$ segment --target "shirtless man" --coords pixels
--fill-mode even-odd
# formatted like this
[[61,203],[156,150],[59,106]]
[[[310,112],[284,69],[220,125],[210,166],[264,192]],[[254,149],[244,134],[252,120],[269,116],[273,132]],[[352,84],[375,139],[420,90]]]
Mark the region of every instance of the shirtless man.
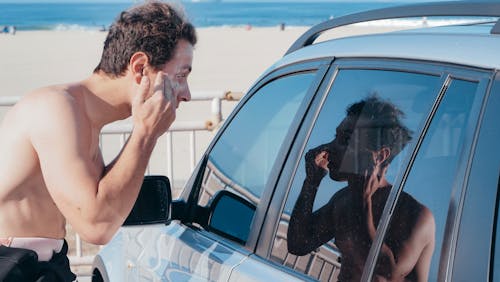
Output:
[[[373,96],[352,105],[347,110],[347,116],[337,128],[335,139],[329,143],[314,148],[306,154],[306,178],[291,216],[288,232],[288,249],[291,254],[306,255],[333,238],[340,251],[342,258],[338,281],[360,281],[366,259],[375,235],[377,226],[392,186],[386,178],[388,166],[395,156],[401,151],[411,138],[409,130],[401,123],[400,117],[404,114],[393,105]],[[403,191],[400,196],[380,253],[374,275],[374,281],[427,281],[435,240],[435,225],[434,218],[430,210]],[[334,194],[327,204],[313,212],[313,205],[320,182],[327,173],[336,181],[347,181],[347,186]]]
[[[120,14],[110,29],[105,42],[101,60],[91,76],[79,82],[42,88],[25,95],[6,115],[0,127],[0,245],[11,247],[22,247],[36,250],[40,261],[47,261],[63,249],[66,223],[70,223],[83,240],[95,244],[106,244],[122,224],[131,210],[139,192],[150,156],[158,138],[167,131],[175,118],[176,110],[180,102],[190,100],[191,94],[186,80],[191,71],[194,46],[197,40],[194,27],[169,5],[161,2],[148,2]],[[126,144],[117,157],[109,164],[105,166],[99,146],[99,134],[104,125],[130,116],[133,123],[133,130]]]

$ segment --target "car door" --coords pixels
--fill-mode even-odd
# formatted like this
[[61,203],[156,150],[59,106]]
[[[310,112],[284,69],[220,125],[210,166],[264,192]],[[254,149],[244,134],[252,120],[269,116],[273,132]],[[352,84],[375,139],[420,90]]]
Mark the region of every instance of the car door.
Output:
[[[462,161],[469,156],[471,141],[470,132],[474,132],[491,74],[487,72],[477,71],[435,64],[384,60],[336,60],[324,83],[324,93],[318,95],[305,119],[283,169],[272,200],[267,216],[256,251],[233,270],[231,281],[258,281],[265,274],[281,272],[285,275],[294,275],[297,279],[326,281],[371,279],[381,249],[386,243],[393,249],[406,242],[389,235],[394,230],[393,223],[401,224],[400,215],[405,209],[397,208],[402,198],[413,206],[428,210],[435,227],[433,234],[433,249],[427,260],[427,270],[429,281],[437,281],[440,272],[449,260],[449,239],[453,238],[453,224],[457,215],[455,206],[459,200],[456,195],[461,193],[461,180],[464,176]],[[291,220],[298,202],[308,199],[302,194],[307,182],[306,154],[330,143],[339,138],[339,126],[345,118],[347,113],[360,105],[365,105],[375,97],[385,106],[390,105],[411,137],[407,143],[391,148],[396,153],[386,172],[386,178],[392,185],[387,191],[385,209],[380,207],[375,235],[364,250],[358,247],[356,253],[364,252],[363,262],[353,266],[348,255],[344,256],[341,251],[346,249],[346,239],[342,242],[320,236],[324,242],[314,239],[315,233],[311,233],[300,243],[291,248],[289,242]],[[335,210],[329,203],[338,203],[334,199],[346,194],[348,183],[325,176],[313,194],[312,214],[318,218],[322,210]],[[330,230],[353,228],[352,220],[345,216],[323,221],[324,226],[314,229],[319,233],[326,233]],[[343,263],[351,266],[351,273],[339,272]],[[373,142],[385,142],[382,133]],[[409,224],[407,230],[418,230]],[[331,228],[331,224],[337,224],[338,228]],[[301,248],[311,243],[311,248]],[[349,144],[363,144],[353,141]],[[428,182],[433,185],[422,185]],[[338,242],[343,245],[339,249]]]

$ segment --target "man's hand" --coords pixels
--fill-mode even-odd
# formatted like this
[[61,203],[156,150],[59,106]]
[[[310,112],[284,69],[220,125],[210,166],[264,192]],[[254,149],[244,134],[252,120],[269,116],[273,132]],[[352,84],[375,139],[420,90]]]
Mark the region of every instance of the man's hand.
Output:
[[328,153],[323,146],[319,146],[308,151],[305,156],[306,180],[311,184],[318,186],[323,178],[327,174],[328,168]]
[[139,132],[149,137],[157,138],[166,132],[175,119],[176,115],[177,101],[176,93],[172,87],[170,80],[165,73],[161,72],[157,73],[154,84],[151,87],[148,76],[143,76],[136,95],[132,103],[132,115],[134,126],[134,130]]
[[365,170],[364,177],[364,199],[371,198],[371,197],[381,185],[380,183],[380,179],[381,171],[380,166],[374,166],[374,168],[369,170]]

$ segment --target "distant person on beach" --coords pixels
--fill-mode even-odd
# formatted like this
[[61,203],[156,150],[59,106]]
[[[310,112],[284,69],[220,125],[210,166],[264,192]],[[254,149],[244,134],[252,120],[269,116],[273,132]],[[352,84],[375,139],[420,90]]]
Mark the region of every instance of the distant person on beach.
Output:
[[[60,281],[72,281],[76,276],[71,272],[67,256],[66,223],[70,224],[83,240],[95,244],[105,244],[112,238],[131,210],[139,192],[150,156],[159,137],[168,130],[176,116],[176,109],[180,103],[189,101],[191,96],[187,81],[192,67],[193,49],[197,39],[194,27],[178,11],[168,4],[155,1],[149,1],[121,13],[112,25],[105,40],[101,60],[89,78],[77,82],[40,88],[24,96],[6,115],[0,127],[0,261],[12,261],[19,256],[32,259],[32,265],[20,270],[21,265],[0,263],[0,282],[11,275],[11,281],[35,281],[37,277],[44,276],[47,281],[56,281],[55,276],[60,277]],[[105,165],[99,146],[99,134],[104,125],[132,116],[133,129],[124,147],[110,164]]]
[[[347,116],[336,129],[336,136],[331,142],[312,149],[305,156],[306,175],[302,188],[291,215],[288,232],[288,252],[302,257],[333,239],[341,254],[341,266],[338,281],[359,281],[371,246],[375,238],[376,228],[392,186],[385,176],[391,161],[405,146],[411,138],[409,129],[401,123],[402,112],[389,102],[373,96],[353,104],[347,110]],[[374,281],[427,281],[435,242],[435,222],[432,212],[406,192],[402,191],[395,209],[391,224],[382,245],[374,276]],[[313,211],[316,194],[321,181],[328,174],[334,181],[346,181],[348,185],[334,194],[327,204]]]
[[16,34],[16,26],[9,26],[9,34],[14,35]]

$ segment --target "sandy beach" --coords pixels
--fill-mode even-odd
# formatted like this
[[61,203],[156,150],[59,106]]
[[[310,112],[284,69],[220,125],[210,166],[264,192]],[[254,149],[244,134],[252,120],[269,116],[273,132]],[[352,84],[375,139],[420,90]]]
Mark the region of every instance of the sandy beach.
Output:
[[[41,86],[81,80],[90,74],[99,61],[106,32],[72,30],[74,31],[19,31],[14,36],[0,33],[0,72],[1,96],[22,95],[31,90]],[[278,27],[252,28],[248,31],[246,27],[197,28],[198,40],[194,55],[193,71],[190,77],[191,90],[246,90],[265,69],[282,56],[293,41],[308,28],[302,27],[291,27],[281,31]]]
[[[14,35],[0,34],[0,96],[17,96],[22,95],[35,88],[48,85],[80,80],[89,76],[99,61],[106,32],[70,30],[72,31],[19,31]],[[189,80],[192,91],[203,90],[224,90],[245,91],[252,85],[262,72],[282,56],[290,46],[308,27],[287,27],[283,31],[277,26],[252,28],[242,27],[210,27],[197,29],[198,39],[194,54],[193,71]],[[363,32],[372,32],[395,29],[395,27],[359,27],[341,28],[334,36],[341,36]]]

